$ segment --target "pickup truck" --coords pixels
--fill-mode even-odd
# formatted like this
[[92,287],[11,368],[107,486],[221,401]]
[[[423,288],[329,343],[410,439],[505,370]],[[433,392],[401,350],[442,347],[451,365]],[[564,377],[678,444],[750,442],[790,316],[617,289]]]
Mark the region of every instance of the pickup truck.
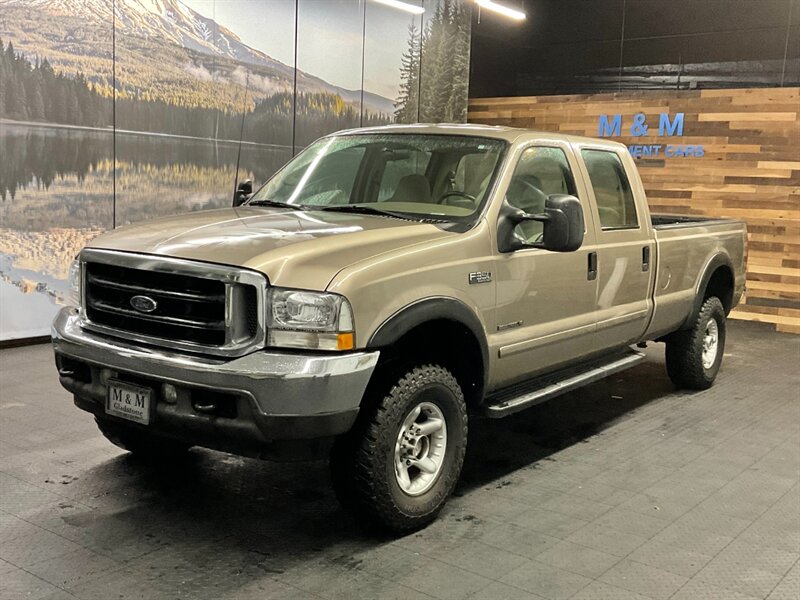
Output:
[[198,212],[123,227],[94,239],[71,267],[71,301],[55,318],[52,334],[59,379],[79,408],[93,413],[100,430],[112,442],[145,458],[170,461],[194,445],[272,460],[330,458],[334,487],[341,502],[361,517],[396,532],[415,529],[433,520],[456,485],[464,460],[470,416],[503,417],[639,363],[644,355],[634,347],[650,341],[665,342],[667,374],[678,387],[703,390],[713,384],[723,357],[727,315],[743,294],[746,233],[743,222],[695,217],[651,216],[636,165],[624,146],[615,142],[509,128],[472,125],[410,125],[349,130],[324,137],[301,152],[253,194],[250,182],[241,184],[230,208]]

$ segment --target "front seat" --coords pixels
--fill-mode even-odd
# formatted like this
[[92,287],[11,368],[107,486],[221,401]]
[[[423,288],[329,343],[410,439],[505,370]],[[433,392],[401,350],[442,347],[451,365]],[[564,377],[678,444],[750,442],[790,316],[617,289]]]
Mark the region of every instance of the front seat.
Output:
[[393,202],[420,203],[432,203],[432,197],[429,183],[426,177],[421,174],[409,174],[400,179],[393,195],[389,200]]

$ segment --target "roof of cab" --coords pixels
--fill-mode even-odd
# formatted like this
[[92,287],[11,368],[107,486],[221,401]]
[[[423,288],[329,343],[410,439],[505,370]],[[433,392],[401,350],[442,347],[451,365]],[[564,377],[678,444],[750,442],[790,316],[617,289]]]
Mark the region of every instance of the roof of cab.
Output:
[[617,148],[624,145],[611,140],[564,134],[536,130],[502,126],[475,124],[449,124],[445,123],[439,124],[420,123],[418,124],[390,125],[351,129],[338,132],[333,135],[351,135],[367,133],[464,135],[479,136],[500,139],[512,143],[519,141],[528,141],[539,137],[549,139],[561,140],[570,143],[577,143],[608,146]]

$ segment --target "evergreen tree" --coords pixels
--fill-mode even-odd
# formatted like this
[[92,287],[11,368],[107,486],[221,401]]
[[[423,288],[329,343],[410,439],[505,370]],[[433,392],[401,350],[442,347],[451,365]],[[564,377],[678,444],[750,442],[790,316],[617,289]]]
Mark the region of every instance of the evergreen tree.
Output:
[[24,108],[24,96],[20,95],[18,91],[24,89],[21,81],[14,69],[12,64],[12,71],[7,85],[5,86],[6,90],[6,113],[10,118],[23,120],[28,117]]
[[[401,66],[401,97],[398,103],[402,109],[407,86],[415,84],[418,91],[418,120],[422,122],[460,122],[465,120],[468,91],[470,12],[460,0],[439,0],[433,15],[426,25],[420,37],[419,61],[417,81],[413,81],[413,75],[407,72],[405,59]],[[400,121],[397,109],[395,115]]]
[[[57,85],[53,92],[53,99],[51,121],[58,123],[68,123],[67,116],[67,102],[65,89],[63,85]],[[56,81],[60,81],[60,77],[59,79]]]
[[419,114],[420,52],[420,33],[413,21],[409,28],[409,36],[408,47],[401,59],[401,80],[400,95],[395,105],[394,117],[397,123],[412,123],[417,122]]
[[454,16],[455,34],[453,64],[452,111],[452,121],[457,122],[466,122],[467,117],[469,90],[471,23],[470,10],[458,3]]
[[2,117],[6,114],[5,105],[6,92],[7,86],[6,82],[10,80],[10,71],[7,65],[2,38],[0,38],[0,117]]
[[455,8],[451,0],[442,0],[438,45],[434,59],[438,66],[438,75],[431,93],[433,120],[440,122],[453,122],[452,113],[453,90],[455,81],[454,62],[456,54],[456,46],[457,28],[455,20]]
[[65,115],[63,123],[70,123],[83,124],[83,121],[80,107],[78,101],[78,92],[76,83],[73,81],[69,81],[64,87],[65,92],[64,96],[65,108]]
[[33,120],[44,120],[45,116],[45,110],[41,87],[40,85],[32,85],[32,91],[28,96],[28,108],[29,118]]
[[[0,117],[21,120],[28,119],[90,127],[106,127],[111,124],[112,88],[107,80],[92,82],[81,72],[72,77],[55,71],[47,58],[32,62],[22,55],[17,55],[10,42],[6,47],[0,46]],[[300,92],[295,100],[292,92],[281,92],[257,101],[244,112],[246,141],[269,144],[286,145],[292,138],[292,109],[297,106],[298,144],[303,145],[330,131],[358,126],[361,110],[337,94],[322,92]],[[125,129],[233,140],[239,139],[243,112],[198,106],[179,96],[172,102],[149,99],[146,91],[121,89],[117,91],[115,127]],[[365,124],[375,125],[387,122],[387,116],[367,113],[363,114]]]

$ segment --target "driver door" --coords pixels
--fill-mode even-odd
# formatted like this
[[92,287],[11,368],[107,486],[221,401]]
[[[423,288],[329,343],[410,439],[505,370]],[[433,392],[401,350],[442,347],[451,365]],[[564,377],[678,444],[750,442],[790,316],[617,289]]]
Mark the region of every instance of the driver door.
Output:
[[[595,349],[595,302],[597,287],[596,277],[589,271],[589,254],[595,251],[594,227],[585,189],[577,189],[573,173],[578,168],[570,144],[555,142],[544,145],[531,145],[521,152],[506,192],[507,202],[531,214],[543,213],[547,196],[554,194],[570,194],[579,197],[585,215],[586,229],[583,245],[577,251],[564,253],[532,248],[499,255],[497,263],[497,330],[494,347],[498,348],[498,385],[506,385],[591,354]],[[538,222],[524,222],[514,232],[528,242],[539,241],[543,225]]]

